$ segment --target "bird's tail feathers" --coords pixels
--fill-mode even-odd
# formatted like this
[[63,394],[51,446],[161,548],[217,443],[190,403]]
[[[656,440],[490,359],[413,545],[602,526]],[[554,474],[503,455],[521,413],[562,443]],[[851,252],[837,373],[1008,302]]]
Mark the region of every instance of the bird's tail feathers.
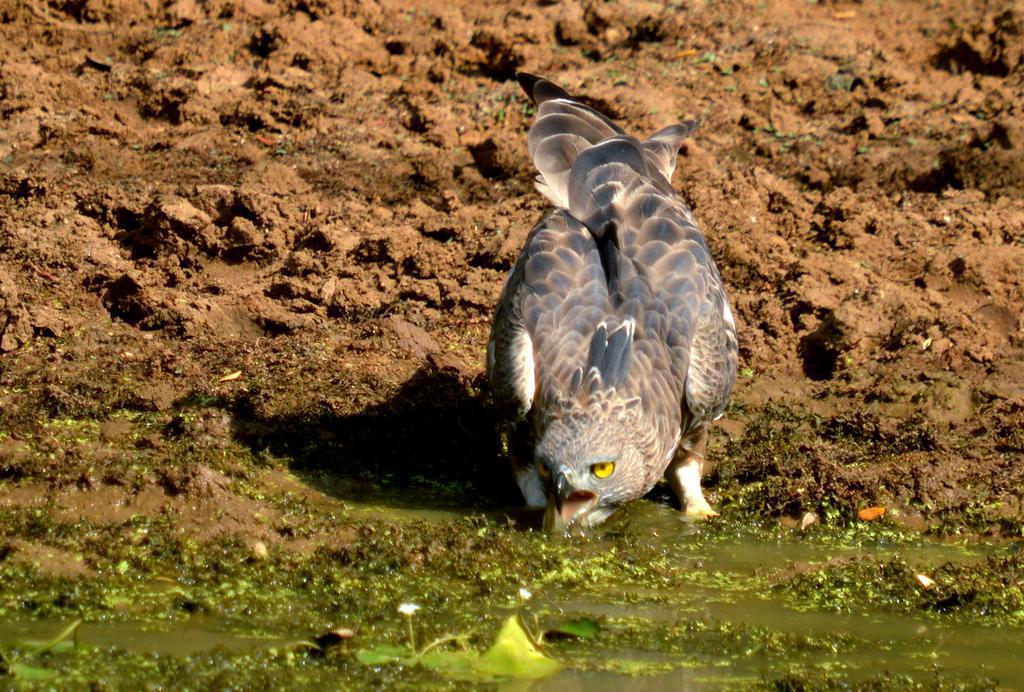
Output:
[[674,171],[679,150],[684,140],[692,134],[702,123],[698,118],[681,122],[662,129],[640,144],[645,156],[650,164],[664,175],[666,180],[670,180]]
[[578,156],[592,146],[612,137],[624,135],[624,131],[604,115],[574,98],[563,89],[545,79],[521,72],[516,76],[522,88],[538,108],[537,119],[529,130],[528,141],[529,152],[539,173],[535,186],[556,206],[568,209],[568,188],[570,172]]
[[[700,120],[689,120],[661,129],[643,143],[626,135],[622,129],[602,113],[586,105],[552,82],[528,73],[518,73],[517,78],[520,85],[537,107],[537,118],[530,129],[528,137],[529,152],[539,173],[536,182],[537,189],[557,207],[570,209],[574,171],[587,171],[595,166],[612,162],[623,163],[643,176],[652,177],[659,172],[668,182],[671,178],[681,143],[700,125]],[[612,145],[600,153],[589,152],[606,145]],[[617,141],[613,146],[609,140]]]
[[572,98],[565,90],[553,83],[541,77],[520,71],[516,76],[518,82],[523,90],[537,106],[546,101],[554,99],[562,99],[571,100]]
[[642,149],[634,138],[623,136],[609,139],[587,149],[577,156],[569,173],[567,189],[567,208],[570,214],[582,222],[596,238],[600,238],[605,228],[612,224],[616,227],[622,223],[622,202],[632,189],[650,178],[650,170]]

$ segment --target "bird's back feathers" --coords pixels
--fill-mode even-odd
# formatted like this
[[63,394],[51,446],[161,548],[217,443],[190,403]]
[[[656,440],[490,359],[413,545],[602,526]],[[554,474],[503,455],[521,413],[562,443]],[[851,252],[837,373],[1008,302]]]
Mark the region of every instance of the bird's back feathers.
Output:
[[[613,391],[624,400],[638,399],[655,430],[658,448],[650,450],[650,457],[660,459],[674,446],[688,418],[708,419],[722,412],[735,378],[736,344],[734,327],[717,270],[691,212],[669,185],[680,143],[698,126],[694,119],[664,128],[644,142],[630,136],[601,113],[577,101],[557,85],[532,75],[519,75],[519,83],[537,105],[538,116],[528,135],[529,150],[539,173],[537,187],[556,207],[531,233],[503,291],[492,332],[493,358],[488,370],[496,392],[515,392],[514,409],[533,409],[540,426],[552,405],[587,390]],[[526,393],[521,364],[534,366],[533,393]],[[513,380],[504,364],[520,364]],[[522,348],[530,348],[530,359],[523,357]],[[654,479],[663,468],[651,469]]]

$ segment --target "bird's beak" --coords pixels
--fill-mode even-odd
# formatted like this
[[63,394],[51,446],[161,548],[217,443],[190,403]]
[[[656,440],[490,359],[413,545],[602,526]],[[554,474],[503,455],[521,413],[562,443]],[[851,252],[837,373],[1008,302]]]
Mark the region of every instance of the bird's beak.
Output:
[[552,490],[549,494],[549,501],[544,515],[543,526],[544,530],[549,533],[562,533],[566,532],[575,525],[585,525],[591,510],[597,505],[598,497],[593,491],[574,488],[564,474],[559,474]]

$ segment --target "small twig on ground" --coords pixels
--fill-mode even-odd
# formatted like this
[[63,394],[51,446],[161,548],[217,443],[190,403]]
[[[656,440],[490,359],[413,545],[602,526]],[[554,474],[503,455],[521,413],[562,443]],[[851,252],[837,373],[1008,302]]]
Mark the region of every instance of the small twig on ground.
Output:
[[58,277],[44,270],[37,267],[33,267],[34,272],[41,277],[48,281],[52,283],[58,283],[59,281]]

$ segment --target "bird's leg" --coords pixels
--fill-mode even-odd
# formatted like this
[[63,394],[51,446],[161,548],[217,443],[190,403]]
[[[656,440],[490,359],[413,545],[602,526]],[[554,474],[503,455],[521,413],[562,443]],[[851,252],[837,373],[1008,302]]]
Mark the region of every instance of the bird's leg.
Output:
[[521,421],[508,426],[506,430],[506,437],[508,445],[509,460],[515,475],[516,481],[528,506],[533,507],[544,507],[547,503],[547,492],[537,472],[534,461],[534,444],[532,427],[528,421]]
[[704,465],[704,456],[707,440],[707,426],[702,426],[682,440],[676,453],[665,474],[686,515],[697,518],[706,518],[718,516],[703,496],[700,484]]

